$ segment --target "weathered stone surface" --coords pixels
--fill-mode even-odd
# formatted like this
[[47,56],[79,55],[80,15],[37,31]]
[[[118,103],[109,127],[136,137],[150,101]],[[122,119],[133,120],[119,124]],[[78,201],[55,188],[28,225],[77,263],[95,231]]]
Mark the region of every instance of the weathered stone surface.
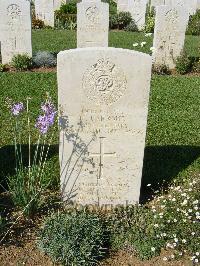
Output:
[[106,3],[101,3],[103,2],[97,0],[95,1],[89,1],[85,0],[80,3],[77,4],[77,47],[81,48],[88,47],[107,47],[108,45],[108,40],[109,20],[109,5]]
[[60,8],[61,4],[67,2],[64,0],[35,0],[35,13],[37,18],[43,21],[44,21],[45,25],[49,26],[54,27],[54,11]]
[[145,17],[148,0],[118,0],[117,7],[118,12],[122,12],[120,11],[126,12],[130,12],[132,17],[136,24],[139,30],[143,29],[145,25]]
[[3,64],[10,63],[14,55],[21,54],[25,54],[32,56],[31,28],[31,21],[30,2],[27,0],[0,0],[0,36],[1,48],[2,62]]
[[61,126],[60,139],[60,151],[61,183],[62,193],[64,200],[71,200],[81,205],[92,204],[96,204],[100,205],[109,204],[115,205],[120,204],[133,204],[139,200],[142,171],[145,141],[148,106],[151,72],[151,56],[134,51],[112,48],[108,48],[98,47],[96,48],[85,48],[65,51],[58,53],[58,86],[59,104],[62,115],[60,121]]
[[173,8],[169,6],[156,6],[156,15],[155,24],[154,37],[153,48],[154,46],[153,59],[155,65],[167,65],[172,70],[175,66],[175,60],[180,54],[184,46],[185,34],[187,24],[188,16],[188,12],[184,8],[180,7]]
[[191,15],[195,13],[197,8],[197,0],[165,0],[165,5],[171,6],[172,7],[176,7],[174,8],[179,7],[184,8],[188,11],[189,15]]

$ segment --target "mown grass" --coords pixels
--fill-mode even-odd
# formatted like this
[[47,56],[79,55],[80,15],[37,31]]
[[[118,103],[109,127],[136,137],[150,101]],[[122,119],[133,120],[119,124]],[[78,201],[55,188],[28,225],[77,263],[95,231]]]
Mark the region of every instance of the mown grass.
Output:
[[[33,51],[35,52],[41,50],[45,50],[53,52],[58,52],[62,50],[71,49],[76,48],[76,31],[58,30],[34,30],[33,33]],[[149,37],[145,37],[144,33],[131,32],[119,31],[109,31],[109,46],[113,47],[129,49],[134,49],[146,53],[150,53],[150,48],[153,44],[153,36]],[[186,36],[185,44],[185,48],[187,52],[190,56],[200,56],[200,36]],[[133,43],[140,43],[144,41],[148,43],[143,47],[137,46],[139,47],[133,47]]]
[[[196,77],[153,76],[152,80],[147,133],[143,175],[143,184],[152,183],[157,184],[158,181],[171,180],[178,175],[180,175],[190,166],[189,170],[184,173],[184,177],[190,171],[198,171],[200,166],[199,155],[200,157],[199,138],[200,127],[199,112],[200,100],[199,96],[200,92],[200,79]],[[41,101],[44,99],[46,90],[50,94],[55,102],[57,101],[57,96],[56,73],[2,73],[0,76],[0,86],[1,90],[0,105],[1,106],[0,117],[0,174],[2,179],[5,174],[5,168],[10,168],[9,164],[11,156],[12,149],[9,148],[10,153],[8,154],[8,147],[13,144],[13,138],[11,132],[11,127],[9,124],[9,115],[4,103],[7,96],[15,101],[25,101],[27,96],[31,97],[30,106],[35,116],[38,115]],[[56,138],[54,144],[59,143]]]

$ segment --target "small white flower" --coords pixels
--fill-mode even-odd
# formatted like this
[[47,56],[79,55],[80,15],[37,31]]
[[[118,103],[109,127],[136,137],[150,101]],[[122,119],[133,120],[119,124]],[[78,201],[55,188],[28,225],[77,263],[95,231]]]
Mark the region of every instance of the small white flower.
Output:
[[145,37],[148,37],[152,35],[152,33],[147,33],[146,32]]
[[191,192],[192,190],[192,188],[189,188],[188,191]]
[[185,199],[181,205],[183,206],[187,205],[188,201]]
[[140,44],[142,48],[146,43],[147,42],[142,42]]
[[167,220],[167,223],[170,223],[170,220]]
[[173,260],[175,258],[174,254],[172,254],[171,257]]
[[178,239],[176,238],[173,240],[176,242],[178,242]]
[[198,206],[196,206],[195,205],[194,210],[198,210]]
[[190,213],[194,210],[191,209],[189,209],[188,212]]
[[151,251],[154,252],[155,251],[155,247],[151,247]]
[[156,50],[155,47],[150,47],[150,51],[153,52]]
[[192,256],[190,259],[190,260],[194,260],[196,256]]
[[163,257],[163,261],[167,261],[167,257]]
[[187,242],[185,238],[184,240],[183,238],[182,243],[186,243]]
[[147,184],[147,187],[150,187],[151,185],[152,184]]
[[199,256],[200,253],[198,252],[194,253],[197,255],[195,256]]
[[195,232],[192,232],[191,235],[194,236],[195,234]]
[[179,207],[178,209],[177,207],[177,211],[180,211]]
[[177,222],[177,219],[174,219],[174,222]]
[[174,202],[177,200],[174,198],[171,200]]
[[178,245],[175,243],[173,243],[173,247],[176,247]]
[[133,47],[137,47],[138,45],[138,43],[133,43]]
[[166,233],[163,233],[164,238],[166,235]]
[[157,228],[160,226],[158,224],[154,224],[154,227]]
[[199,215],[195,217],[198,219],[200,219],[200,215]]
[[195,200],[193,203],[194,205],[197,204],[198,204],[198,200]]
[[198,263],[198,259],[197,258],[193,261],[196,263]]
[[196,216],[199,216],[200,214],[199,212],[196,212]]

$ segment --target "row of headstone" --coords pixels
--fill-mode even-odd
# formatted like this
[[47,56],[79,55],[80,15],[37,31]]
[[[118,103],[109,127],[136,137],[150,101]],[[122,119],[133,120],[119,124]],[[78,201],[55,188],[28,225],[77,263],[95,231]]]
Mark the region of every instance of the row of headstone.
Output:
[[196,11],[198,8],[198,1],[200,0],[150,0],[150,2],[151,6],[156,7],[161,5],[165,5],[173,7],[179,7],[179,6],[186,9],[188,11],[189,15],[193,15]]
[[31,31],[31,11],[30,4],[29,0],[0,0],[0,43],[2,62],[3,64],[10,63],[13,57],[18,54],[23,54],[25,53],[31,57],[32,57],[32,43],[31,38],[32,40]]
[[45,25],[48,26],[54,27],[54,12],[60,8],[61,4],[66,2],[66,0],[35,0],[35,12],[36,18],[41,20],[44,21]]

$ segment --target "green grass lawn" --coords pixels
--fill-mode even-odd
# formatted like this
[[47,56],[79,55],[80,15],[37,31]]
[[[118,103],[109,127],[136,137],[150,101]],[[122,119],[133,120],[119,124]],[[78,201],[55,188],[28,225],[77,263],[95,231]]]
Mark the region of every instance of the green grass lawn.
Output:
[[[58,52],[62,50],[76,48],[76,31],[58,30],[34,30],[33,33],[33,51],[35,52],[41,50],[47,50],[53,52]],[[110,31],[109,34],[109,46],[113,47],[130,49],[134,49],[146,53],[150,53],[150,47],[152,47],[153,40],[153,36],[145,37],[144,33],[131,32],[117,31]],[[185,44],[185,48],[189,55],[194,56],[200,56],[200,36],[186,36]],[[148,43],[143,47],[137,46],[139,47],[133,47],[133,43],[140,43],[144,41]]]
[[[148,125],[147,134],[143,176],[145,183],[157,183],[158,180],[162,181],[164,179],[170,180],[190,167],[186,173],[192,169],[192,171],[198,171],[200,166],[198,159],[200,153],[199,142],[200,122],[199,118],[200,94],[200,77],[193,77],[153,76],[151,86],[151,93],[149,109]],[[1,95],[0,100],[1,111],[0,128],[1,135],[0,138],[0,174],[3,178],[4,167],[8,167],[10,158],[10,153],[5,158],[5,146],[13,144],[13,138],[11,132],[11,126],[9,126],[9,115],[7,110],[4,106],[5,97],[9,97],[16,101],[25,101],[27,96],[31,97],[30,105],[35,117],[39,112],[41,102],[44,98],[46,90],[48,91],[56,103],[57,97],[56,73],[1,73],[0,78]],[[58,143],[57,139],[53,143]]]

